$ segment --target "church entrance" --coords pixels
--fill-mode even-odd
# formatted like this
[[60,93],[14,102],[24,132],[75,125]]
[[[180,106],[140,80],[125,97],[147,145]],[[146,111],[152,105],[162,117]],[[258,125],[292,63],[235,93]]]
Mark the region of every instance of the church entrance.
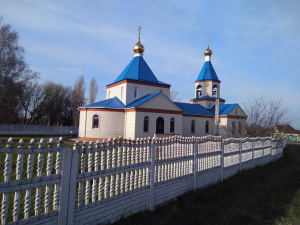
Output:
[[156,123],[156,133],[164,133],[164,119],[162,117],[158,117]]

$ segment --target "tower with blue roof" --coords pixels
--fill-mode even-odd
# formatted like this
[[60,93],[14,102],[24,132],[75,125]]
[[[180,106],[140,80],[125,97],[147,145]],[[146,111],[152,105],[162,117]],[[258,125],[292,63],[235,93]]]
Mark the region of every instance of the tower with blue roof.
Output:
[[143,54],[145,49],[140,40],[140,31],[141,27],[139,27],[139,33],[138,42],[134,45],[133,49],[134,53],[134,57],[122,72],[116,79],[113,83],[107,85],[107,99],[114,97],[118,97],[122,101],[124,105],[128,105],[138,99],[147,95],[161,92],[168,97],[170,97],[170,87],[171,85],[158,80],[144,59]]
[[204,53],[205,57],[205,62],[196,81],[195,82],[195,97],[189,101],[193,104],[199,104],[206,108],[210,109],[215,105],[216,99],[217,98],[218,98],[221,104],[226,102],[225,101],[224,99],[220,98],[220,84],[221,82],[218,77],[215,71],[211,62],[212,51],[209,47],[209,38],[208,41],[208,46]]

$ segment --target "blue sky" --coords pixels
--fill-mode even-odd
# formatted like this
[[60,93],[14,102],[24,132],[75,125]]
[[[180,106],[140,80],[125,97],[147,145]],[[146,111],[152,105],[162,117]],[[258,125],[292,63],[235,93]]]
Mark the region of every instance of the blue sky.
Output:
[[158,79],[171,84],[173,89],[179,92],[179,97],[185,102],[194,97],[194,82],[199,74],[204,62],[204,51],[207,46],[207,38],[211,37],[210,46],[213,52],[212,63],[221,82],[221,97],[225,99],[227,103],[238,103],[242,105],[256,97],[263,96],[268,99],[281,99],[290,111],[293,127],[300,130],[300,25],[300,1],[296,0],[274,1],[260,0],[236,1],[206,1],[202,0],[182,1],[166,1],[162,0],[136,1],[110,0],[60,1],[56,0],[48,1],[28,0],[24,1],[10,0],[0,0],[0,14],[3,18],[3,22],[11,24],[20,35],[20,43],[25,49],[25,59],[32,69],[41,74],[40,79],[41,83],[48,80],[66,85],[73,86],[75,81],[80,75],[85,75],[87,90],[91,79],[95,77],[99,86],[97,100],[105,99],[106,85],[112,83],[131,60],[133,56],[133,45],[137,42],[138,32],[138,26],[142,26],[141,35],[141,42],[145,47],[144,58]]

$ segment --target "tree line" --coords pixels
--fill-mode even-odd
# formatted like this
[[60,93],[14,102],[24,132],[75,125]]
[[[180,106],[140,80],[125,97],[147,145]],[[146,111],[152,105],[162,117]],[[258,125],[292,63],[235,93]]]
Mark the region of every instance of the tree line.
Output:
[[[13,29],[11,25],[2,23],[2,19],[0,16],[0,123],[17,124],[31,124],[57,126],[78,126],[79,120],[79,114],[78,107],[83,106],[88,101],[85,97],[85,85],[84,76],[82,75],[76,80],[73,87],[48,81],[44,83],[39,83],[38,81],[40,74],[31,70],[29,66],[24,59],[24,48],[19,45],[19,34]],[[90,84],[89,103],[94,102],[99,88],[94,77]]]

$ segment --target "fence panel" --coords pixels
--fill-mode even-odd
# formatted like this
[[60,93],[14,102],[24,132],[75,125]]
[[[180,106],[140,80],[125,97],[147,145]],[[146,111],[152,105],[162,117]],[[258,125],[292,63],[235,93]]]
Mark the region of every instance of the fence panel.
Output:
[[153,211],[156,206],[164,203],[192,189],[203,188],[223,180],[241,171],[265,164],[282,157],[283,149],[286,145],[286,140],[277,140],[269,138],[222,139],[221,137],[208,136],[204,137],[175,137],[157,139],[143,138],[134,140],[121,138],[104,141],[75,143],[73,150],[65,148],[62,138],[58,139],[56,147],[52,138],[46,144],[42,138],[37,144],[33,139],[27,144],[22,140],[14,144],[11,137],[6,144],[0,144],[0,156],[0,174],[2,174],[0,182],[1,224],[15,223],[22,224],[80,224],[111,223],[137,212],[147,210]]

